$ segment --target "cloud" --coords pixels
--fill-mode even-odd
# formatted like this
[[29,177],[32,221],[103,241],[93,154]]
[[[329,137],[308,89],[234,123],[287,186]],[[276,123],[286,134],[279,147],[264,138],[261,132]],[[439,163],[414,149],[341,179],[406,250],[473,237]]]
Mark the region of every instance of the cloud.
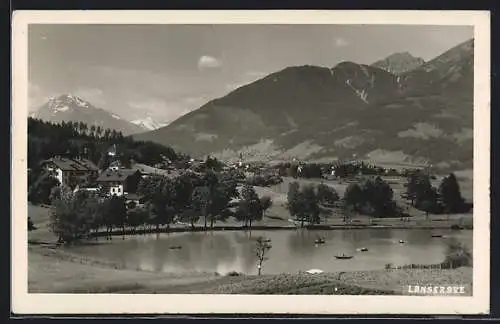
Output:
[[54,93],[48,93],[38,84],[32,83],[34,82],[29,82],[28,85],[28,107],[29,111],[34,111],[36,110],[46,103],[50,97],[56,96],[56,94]]
[[336,38],[335,39],[335,46],[338,47],[344,47],[349,45],[349,43],[344,38],[338,37]]
[[200,69],[213,68],[217,68],[222,66],[222,62],[219,60],[211,56],[201,56],[198,61],[198,68]]

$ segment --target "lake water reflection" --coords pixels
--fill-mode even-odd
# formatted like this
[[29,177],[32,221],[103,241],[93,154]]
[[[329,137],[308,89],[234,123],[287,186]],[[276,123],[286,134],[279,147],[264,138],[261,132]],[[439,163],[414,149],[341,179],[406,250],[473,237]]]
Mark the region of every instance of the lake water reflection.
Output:
[[[472,231],[426,230],[415,229],[411,230],[363,229],[359,230],[335,230],[329,231],[301,230],[257,231],[248,232],[238,231],[226,231],[186,233],[157,234],[128,237],[124,240],[116,236],[111,243],[104,241],[97,245],[71,247],[72,251],[89,256],[121,263],[130,269],[135,269],[170,272],[199,271],[226,273],[232,270],[249,274],[256,274],[255,239],[261,235],[271,238],[273,247],[269,253],[269,260],[264,263],[263,272],[268,274],[287,273],[294,273],[314,268],[332,272],[341,271],[372,270],[383,269],[388,262],[397,265],[413,263],[418,264],[437,263],[443,261],[447,240],[454,239],[464,243],[472,250]],[[342,253],[355,256],[349,260],[338,260],[333,257]],[[315,246],[314,241],[318,236],[324,237],[327,243]],[[356,252],[359,247],[369,248],[367,252]],[[433,238],[431,234],[442,234],[445,238]],[[170,249],[174,246],[181,246],[181,249]],[[400,244],[400,239],[406,243]]]

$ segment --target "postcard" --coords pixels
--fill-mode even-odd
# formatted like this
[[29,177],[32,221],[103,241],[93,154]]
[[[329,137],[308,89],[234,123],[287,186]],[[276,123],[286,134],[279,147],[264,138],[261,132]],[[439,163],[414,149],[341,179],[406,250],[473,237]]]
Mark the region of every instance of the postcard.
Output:
[[18,11],[13,14],[12,111],[12,311],[17,314],[125,314],[484,314],[489,312],[490,124],[490,14],[486,11],[102,11]]

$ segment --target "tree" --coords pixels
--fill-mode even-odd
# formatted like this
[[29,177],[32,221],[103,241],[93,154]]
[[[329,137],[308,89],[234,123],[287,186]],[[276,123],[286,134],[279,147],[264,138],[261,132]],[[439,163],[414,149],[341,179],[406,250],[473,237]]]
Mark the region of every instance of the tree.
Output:
[[266,257],[266,253],[272,248],[271,241],[261,236],[257,238],[255,252],[258,259],[258,274],[260,277],[262,269],[262,265],[264,261],[268,260],[268,257]]
[[307,185],[302,188],[299,192],[296,192],[296,186],[291,184],[289,187],[287,207],[290,213],[295,219],[301,223],[301,227],[304,227],[305,222],[314,223],[319,223],[320,220],[319,215],[320,214],[319,201],[315,191],[313,185]]
[[360,184],[350,184],[347,188],[344,194],[343,204],[345,209],[349,207],[352,211],[356,211],[370,216],[383,217],[394,216],[399,211],[393,199],[393,190],[387,182],[378,177],[374,179],[368,179]]
[[430,212],[437,212],[439,207],[439,195],[436,189],[432,185],[429,177],[423,176],[418,183],[414,203],[415,207],[426,212],[427,219]]
[[109,156],[107,151],[105,149],[102,153],[101,151],[101,156],[97,165],[98,169],[101,170],[106,170],[109,166],[111,162],[111,158]]
[[90,130],[90,134],[91,136],[95,136],[96,128],[97,127],[93,124],[92,126],[91,124]]
[[194,207],[187,207],[183,209],[180,215],[180,219],[184,222],[189,222],[191,226],[191,230],[192,228],[194,231],[195,225],[194,225],[199,219],[199,214],[195,209]]
[[101,126],[97,126],[96,129],[96,135],[99,139],[100,138],[103,131],[102,127]]
[[158,231],[160,225],[169,225],[173,222],[175,214],[175,184],[173,180],[162,176],[155,176],[140,181],[138,187],[138,193],[144,195],[148,203],[148,209],[150,222],[149,223],[156,226],[156,230]]
[[192,203],[194,210],[200,213],[204,218],[204,229],[207,230],[207,220],[209,215],[210,193],[208,186],[200,186],[195,188],[194,189],[192,195]]
[[429,221],[429,212],[432,212],[434,208],[435,204],[435,201],[428,199],[419,203],[420,207],[426,214],[426,220]]
[[[226,179],[223,182],[212,169],[208,169],[205,173],[203,179],[208,192],[206,199],[206,217],[204,218],[210,220],[210,227],[213,228],[214,223],[218,220],[225,221],[228,215],[227,210],[229,207],[229,203],[232,198],[238,196],[236,182]],[[218,163],[214,158],[212,163]],[[205,221],[205,229],[206,227],[206,220]]]
[[148,219],[148,212],[145,208],[141,207],[136,207],[128,209],[127,214],[127,224],[133,228],[134,232],[135,232],[137,227],[146,223]]
[[107,129],[104,130],[104,139],[107,140],[110,138],[111,130],[107,128]]
[[455,176],[452,172],[451,174],[444,178],[443,179],[439,187],[439,192],[444,209],[446,213],[454,213],[463,211],[465,201],[461,194],[459,185]]
[[343,222],[346,223],[350,222],[352,218],[352,216],[354,212],[355,211],[353,206],[345,203],[345,200],[343,200],[342,203],[343,218]]
[[358,210],[358,207],[361,203],[363,199],[363,191],[358,183],[352,183],[350,184],[349,184],[345,191],[343,199],[346,206],[352,206],[354,210]]
[[324,205],[328,205],[331,206],[335,204],[339,199],[339,196],[335,189],[323,183],[322,183],[317,186],[317,195],[320,203]]
[[112,128],[111,133],[110,139],[112,140],[116,140],[117,138],[117,134],[118,134],[116,130],[114,128],[113,130]]
[[101,201],[98,206],[98,213],[101,220],[102,226],[103,224],[106,228],[106,240],[112,240],[112,231],[114,226],[116,225],[114,213],[112,209],[111,203],[111,199],[104,199],[106,200]]
[[38,179],[31,187],[28,194],[28,199],[31,203],[36,204],[51,204],[50,198],[52,189],[60,184],[59,180],[57,179],[47,172],[42,172]]
[[303,202],[304,213],[306,216],[305,218],[303,217],[300,218],[302,228],[305,221],[316,224],[320,222],[319,214],[320,214],[319,202],[313,185],[305,185],[302,190],[301,195]]
[[272,201],[271,197],[267,196],[264,196],[260,198],[261,212],[262,210],[262,216],[264,216],[266,211],[273,205],[273,201]]
[[230,214],[229,211],[229,204],[232,198],[231,193],[234,190],[222,183],[220,183],[215,187],[214,187],[210,193],[210,196],[208,208],[208,213],[210,221],[210,226],[212,229],[216,221],[226,221]]
[[390,216],[394,213],[394,209],[395,205],[393,202],[393,191],[389,184],[378,176],[377,176],[374,181],[368,181],[366,185],[370,184],[366,194],[369,203],[373,206],[374,212],[376,217]]
[[174,193],[175,191],[174,207],[177,215],[182,215],[185,210],[191,210],[195,207],[192,202],[194,188],[199,186],[203,186],[203,182],[201,178],[194,174],[183,173],[174,180]]
[[251,229],[252,221],[257,220],[262,217],[262,211],[261,202],[253,186],[248,185],[244,185],[242,189],[242,198],[238,206],[236,213],[236,218],[245,223],[245,227],[249,226]]
[[85,134],[85,132],[86,124],[83,122],[79,122],[78,125],[78,129],[80,134]]
[[295,200],[296,198],[300,193],[300,186],[298,182],[291,182],[289,185],[288,191],[287,194],[287,201],[290,202]]
[[205,167],[208,169],[211,169],[215,171],[219,171],[222,169],[223,165],[223,163],[222,163],[215,158],[215,157],[213,158],[209,156],[206,159],[205,163]]
[[125,226],[127,218],[127,211],[125,199],[123,196],[111,196],[109,203],[109,211],[112,213],[113,225],[121,227],[122,231],[123,239],[125,234]]
[[89,210],[89,206],[90,198],[88,194],[80,191],[76,193],[68,192],[63,195],[56,201],[54,210],[51,216],[50,228],[58,237],[58,242],[65,243],[72,243],[79,240],[84,237],[88,236],[90,229],[90,223],[93,215]]

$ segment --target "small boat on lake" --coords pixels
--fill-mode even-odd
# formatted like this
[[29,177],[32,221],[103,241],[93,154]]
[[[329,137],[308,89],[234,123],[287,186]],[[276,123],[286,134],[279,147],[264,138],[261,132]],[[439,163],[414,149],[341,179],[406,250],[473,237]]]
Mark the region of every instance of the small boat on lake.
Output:
[[349,259],[353,258],[353,256],[345,255],[343,252],[342,255],[338,255],[334,257],[337,259]]
[[430,235],[434,238],[441,238],[444,236],[440,234],[432,234],[434,235]]
[[364,252],[368,251],[368,248],[364,247],[356,249],[356,251],[360,252]]
[[405,244],[407,242],[403,240],[399,240],[400,245],[401,244]]
[[171,250],[176,249],[180,249],[183,247],[181,246],[170,246],[169,249],[173,249]]
[[316,244],[324,244],[326,242],[325,239],[326,238],[319,238],[319,237],[313,242]]

